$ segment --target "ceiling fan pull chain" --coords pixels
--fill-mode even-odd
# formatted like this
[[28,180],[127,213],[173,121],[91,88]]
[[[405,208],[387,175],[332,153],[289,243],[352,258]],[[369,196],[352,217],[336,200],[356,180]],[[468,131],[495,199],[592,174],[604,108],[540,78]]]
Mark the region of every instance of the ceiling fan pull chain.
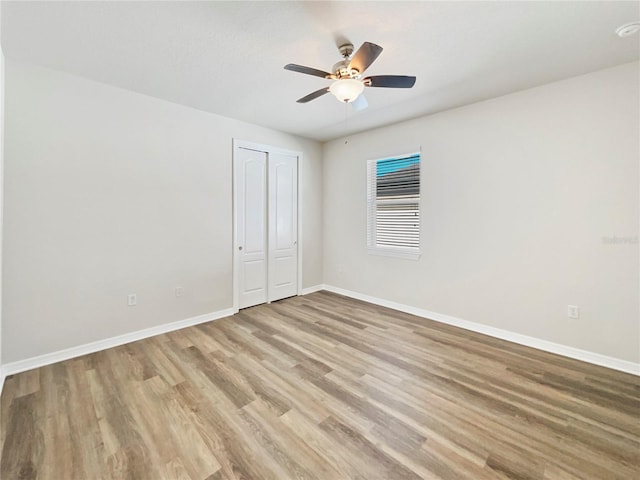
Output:
[[[344,103],[345,107],[345,131],[349,132],[348,131],[348,112],[349,108],[348,106],[348,102],[345,101]],[[346,145],[348,142],[348,138],[345,138],[344,144]]]

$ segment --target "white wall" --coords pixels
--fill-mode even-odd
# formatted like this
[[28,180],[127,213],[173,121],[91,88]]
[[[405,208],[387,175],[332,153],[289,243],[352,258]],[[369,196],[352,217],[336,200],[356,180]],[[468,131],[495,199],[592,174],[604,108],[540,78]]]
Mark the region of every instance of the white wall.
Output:
[[[638,64],[629,64],[423,118],[330,142],[322,148],[310,141],[79,78],[6,59],[6,113],[4,245],[3,364],[231,307],[231,141],[232,137],[303,151],[303,287],[323,283],[633,362],[640,361],[638,244],[605,244],[602,237],[637,238],[639,228],[638,167],[640,154]],[[423,146],[423,254],[419,262],[367,255],[365,247],[365,160],[414,149]],[[566,305],[579,304],[583,313],[579,321],[566,318]],[[126,294],[138,293],[138,307],[126,308]],[[177,300],[173,289],[180,284],[186,295]]]
[[[4,78],[4,55],[0,44],[0,392],[2,391],[4,380],[4,376],[2,364],[2,333],[3,329],[2,314],[2,282],[3,250],[3,220],[4,176],[3,172],[4,168],[4,88],[5,83]],[[1,39],[2,11],[2,6],[0,3],[0,37]]]
[[[11,362],[232,307],[232,138],[302,151],[303,265],[303,288],[322,283],[321,147],[318,143],[90,81],[74,76],[6,59],[6,99],[4,325],[3,362]],[[127,293],[137,293],[138,306],[126,307]],[[175,298],[174,287],[183,286],[184,297]]]
[[[329,285],[627,361],[640,362],[639,261],[639,161],[640,155],[639,64],[632,63],[376,130],[329,142],[324,147],[324,281]],[[366,254],[365,160],[411,151],[422,145],[422,255],[419,262]],[[566,318],[569,304],[582,308],[579,321]],[[606,244],[602,238],[615,236],[635,243]]]

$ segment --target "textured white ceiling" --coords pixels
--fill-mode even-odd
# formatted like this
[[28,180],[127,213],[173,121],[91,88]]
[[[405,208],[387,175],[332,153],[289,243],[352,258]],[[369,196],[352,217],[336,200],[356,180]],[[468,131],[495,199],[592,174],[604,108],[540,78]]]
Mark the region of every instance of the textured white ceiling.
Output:
[[[5,56],[64,71],[192,107],[320,140],[324,140],[473,102],[638,59],[640,50],[640,36],[621,39],[614,35],[616,26],[640,19],[640,2],[239,2],[6,2],[2,2],[2,44]],[[415,75],[419,79],[412,90],[366,89],[369,108],[356,113],[350,110],[345,124],[345,107],[329,94],[303,106],[295,100],[330,83],[326,80],[283,70],[285,63],[296,63],[327,70],[341,58],[335,46],[345,38],[357,47],[366,40],[384,46],[384,52],[366,73]]]

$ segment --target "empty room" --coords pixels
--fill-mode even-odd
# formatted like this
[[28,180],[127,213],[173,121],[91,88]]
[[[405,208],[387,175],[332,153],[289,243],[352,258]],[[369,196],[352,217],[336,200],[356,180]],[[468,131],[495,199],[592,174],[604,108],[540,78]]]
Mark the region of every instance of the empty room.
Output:
[[640,477],[640,1],[0,1],[0,478],[54,480],[285,480],[289,479],[352,480],[632,480]]

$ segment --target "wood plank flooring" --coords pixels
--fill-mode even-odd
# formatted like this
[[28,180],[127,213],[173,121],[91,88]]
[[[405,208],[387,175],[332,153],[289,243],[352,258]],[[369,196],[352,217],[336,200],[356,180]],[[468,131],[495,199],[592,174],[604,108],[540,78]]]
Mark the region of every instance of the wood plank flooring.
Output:
[[237,315],[8,377],[0,401],[1,478],[69,480],[104,479],[253,479],[257,480],[312,479],[474,479],[591,480],[640,478],[640,378],[578,362],[326,292],[317,293],[243,310]]

